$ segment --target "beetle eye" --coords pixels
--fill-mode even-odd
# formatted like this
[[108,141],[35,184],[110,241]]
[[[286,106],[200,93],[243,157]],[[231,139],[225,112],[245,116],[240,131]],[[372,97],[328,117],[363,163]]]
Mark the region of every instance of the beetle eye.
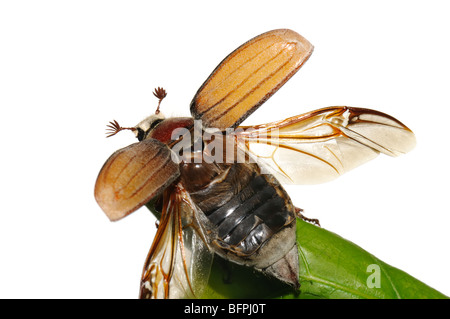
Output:
[[136,136],[139,141],[143,141],[146,135],[146,132],[140,128],[138,127],[135,132],[136,134]]

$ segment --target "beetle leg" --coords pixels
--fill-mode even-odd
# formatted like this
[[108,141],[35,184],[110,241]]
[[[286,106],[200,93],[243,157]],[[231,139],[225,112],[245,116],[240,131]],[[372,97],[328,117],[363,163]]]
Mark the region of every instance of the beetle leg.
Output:
[[296,207],[295,206],[295,210],[297,217],[298,217],[305,221],[310,223],[315,224],[315,225],[320,227],[320,224],[318,219],[312,219],[307,217],[302,214],[304,210],[300,208]]

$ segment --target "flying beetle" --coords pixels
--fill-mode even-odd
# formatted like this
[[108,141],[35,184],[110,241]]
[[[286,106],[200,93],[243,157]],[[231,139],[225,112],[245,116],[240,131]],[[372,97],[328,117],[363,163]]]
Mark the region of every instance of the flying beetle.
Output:
[[[256,126],[240,126],[240,124],[292,77],[313,53],[313,46],[303,37],[292,30],[278,29],[261,34],[243,44],[225,58],[215,69],[196,93],[190,105],[191,117],[165,118],[159,110],[133,127],[122,127],[115,121],[109,124],[109,137],[123,130],[132,130],[140,141],[114,152],[101,169],[95,185],[95,199],[112,222],[121,219],[152,200],[157,202],[161,215],[156,234],[143,268],[140,287],[140,298],[191,298],[200,296],[207,282],[213,256],[216,254],[230,261],[253,268],[298,288],[298,260],[295,229],[296,217],[303,217],[283,188],[281,184],[309,184],[329,181],[375,157],[380,153],[395,156],[408,152],[415,146],[415,137],[411,130],[395,118],[375,110],[343,106],[327,107],[283,120]],[[161,103],[167,92],[159,87],[154,93]]]

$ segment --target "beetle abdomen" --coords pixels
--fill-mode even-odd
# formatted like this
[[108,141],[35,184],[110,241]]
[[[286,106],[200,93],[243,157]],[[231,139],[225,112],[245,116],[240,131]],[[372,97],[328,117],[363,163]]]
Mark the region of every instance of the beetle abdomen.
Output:
[[219,239],[226,245],[231,247],[238,255],[248,256],[252,254],[267,240],[280,229],[292,220],[287,206],[286,199],[278,195],[273,185],[269,184],[264,175],[255,175],[251,182],[237,194],[226,204],[207,215],[210,221],[217,226],[218,234]]
[[[189,189],[190,194],[192,199],[202,210],[217,230],[214,242],[217,253],[240,264],[252,265],[262,268],[284,256],[295,244],[295,236],[291,236],[295,225],[295,209],[289,197],[280,184],[271,175],[261,174],[258,166],[254,164],[233,164],[222,167],[223,171],[203,186]],[[198,170],[198,165],[189,164],[182,166],[181,175],[187,185],[191,185],[195,177],[193,173]],[[276,254],[272,254],[268,260],[263,251],[263,246],[269,246],[273,248],[273,245],[265,245],[275,237],[284,237],[283,233],[290,237],[294,240],[277,240]],[[201,168],[209,169],[207,164]]]

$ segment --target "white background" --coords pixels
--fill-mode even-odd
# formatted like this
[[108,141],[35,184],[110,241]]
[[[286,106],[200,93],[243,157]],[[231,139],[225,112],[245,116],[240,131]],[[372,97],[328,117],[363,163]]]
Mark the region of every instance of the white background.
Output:
[[141,270],[155,231],[154,217],[144,208],[117,223],[110,223],[93,198],[93,188],[98,171],[112,152],[135,141],[131,133],[123,133],[105,140],[105,124],[114,119],[126,126],[132,126],[155,110],[156,102],[151,92],[159,85],[167,89],[168,95],[162,106],[166,115],[189,115],[189,103],[197,89],[220,61],[241,43],[263,32],[277,28],[292,28],[315,44],[315,52],[296,76],[243,124],[254,124],[277,120],[325,106],[346,105],[378,109],[397,117],[416,133],[418,144],[413,151],[399,158],[382,156],[330,183],[313,186],[295,186],[287,188],[296,205],[305,209],[305,215],[320,219],[322,226],[357,244],[389,264],[405,271],[450,296],[450,261],[449,154],[448,122],[450,115],[449,90],[450,22],[445,1],[227,1],[2,1],[0,5],[0,123],[2,154],[0,158],[1,213],[0,218],[0,298],[137,298]]

